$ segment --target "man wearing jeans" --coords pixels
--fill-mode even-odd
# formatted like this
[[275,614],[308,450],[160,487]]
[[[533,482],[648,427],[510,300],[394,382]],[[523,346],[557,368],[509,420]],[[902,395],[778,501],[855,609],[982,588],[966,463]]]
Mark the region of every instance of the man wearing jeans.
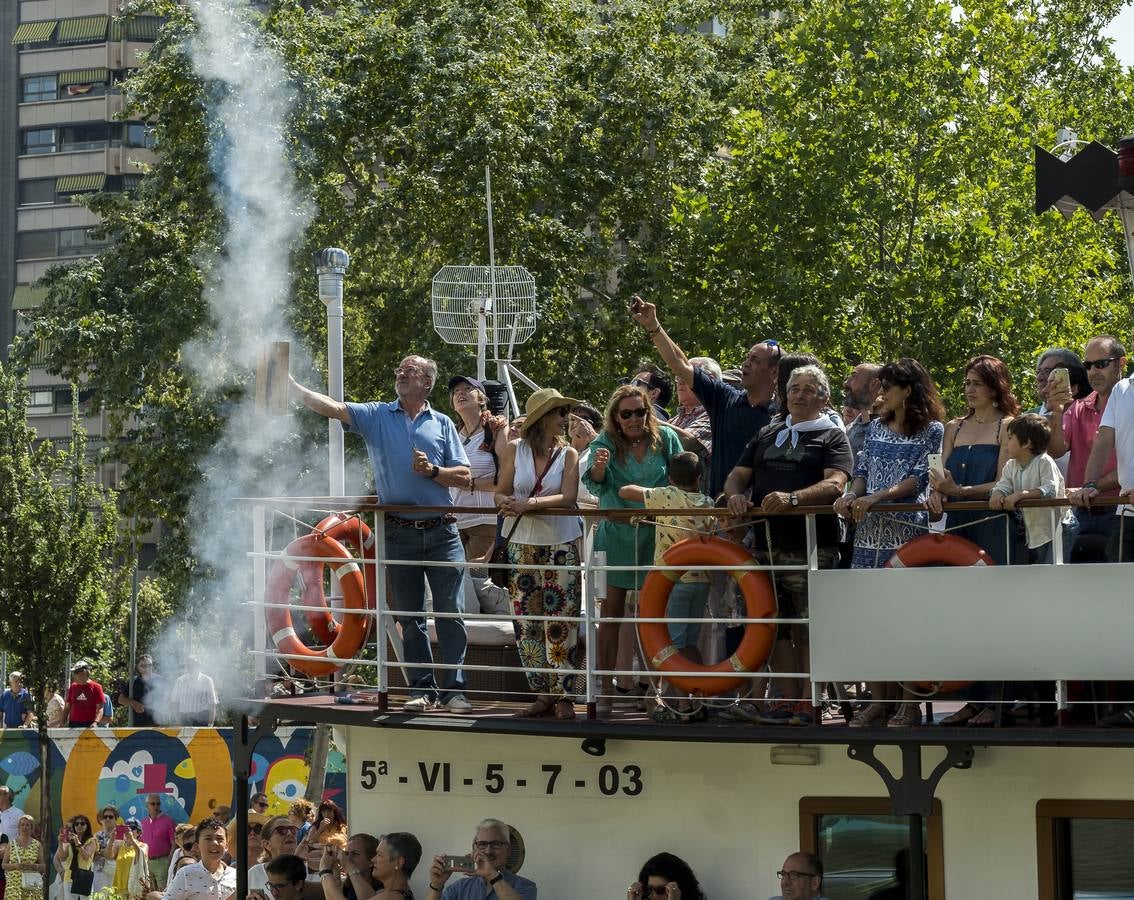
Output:
[[[437,364],[422,356],[407,356],[395,370],[395,402],[343,403],[312,391],[291,380],[292,389],[309,409],[326,417],[339,419],[347,430],[362,435],[367,446],[379,499],[383,504],[452,508],[450,487],[469,488],[470,465],[452,420],[430,407],[427,398],[437,378]],[[453,515],[432,512],[385,514],[386,558],[393,560],[464,562],[465,556]],[[405,705],[407,711],[425,711],[442,703],[450,712],[469,712],[471,707],[464,695],[464,676],[459,668],[441,670],[440,691],[431,666],[432,658],[425,618],[421,616],[399,617],[413,698]],[[436,612],[463,613],[463,570],[458,567],[390,565],[391,609],[417,613],[424,612],[425,585],[428,580]],[[460,618],[437,618],[436,627],[442,663],[458,667],[463,663],[468,636]]]

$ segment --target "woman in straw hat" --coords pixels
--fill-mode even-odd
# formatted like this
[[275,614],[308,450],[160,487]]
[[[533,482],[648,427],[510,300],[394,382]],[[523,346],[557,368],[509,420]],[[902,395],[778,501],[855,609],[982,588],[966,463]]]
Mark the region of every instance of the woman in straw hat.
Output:
[[[630,483],[650,488],[668,485],[668,459],[684,450],[675,431],[660,426],[647,395],[640,387],[631,384],[618,387],[613,393],[607,407],[603,432],[592,442],[588,468],[582,479],[590,491],[599,497],[600,509],[642,508],[642,503],[619,498],[619,490]],[[638,526],[625,519],[607,520],[601,522],[595,538],[595,549],[607,551],[607,563],[612,566],[650,566],[654,558],[654,529],[649,526]],[[608,571],[606,592],[601,611],[602,617],[624,617],[627,592],[641,587],[648,571],[643,567],[640,571]],[[597,646],[598,667],[606,671],[614,668],[618,653],[620,623],[608,622],[599,624]],[[603,676],[598,705],[599,714],[608,715],[611,710],[612,683],[609,676]]]
[[[576,567],[580,562],[578,541],[583,531],[578,516],[531,514],[550,507],[575,507],[578,487],[578,454],[563,438],[571,411],[578,402],[550,388],[533,392],[525,406],[526,417],[517,440],[510,442],[502,459],[495,501],[505,519],[502,533],[508,537],[507,556],[510,567],[508,586],[515,613],[519,616],[560,616],[566,619],[577,617],[580,610],[579,570],[573,569],[546,569],[541,566]],[[524,620],[519,623],[518,651],[536,700],[517,714],[522,717],[554,716],[561,719],[574,719],[575,713],[570,687],[572,676],[531,670],[540,669],[574,669],[578,626],[576,621]]]

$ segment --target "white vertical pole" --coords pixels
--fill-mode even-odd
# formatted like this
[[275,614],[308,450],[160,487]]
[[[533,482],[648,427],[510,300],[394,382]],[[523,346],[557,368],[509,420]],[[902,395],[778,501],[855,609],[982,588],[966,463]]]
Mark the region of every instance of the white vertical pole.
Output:
[[[339,248],[327,248],[316,255],[316,268],[318,279],[320,300],[326,305],[327,325],[328,397],[341,402],[344,398],[343,353],[343,279],[350,261],[349,255]],[[329,452],[329,496],[340,497],[345,495],[345,472],[344,439],[342,424],[338,419],[330,418],[328,422]]]
[[[494,358],[499,359],[499,342],[496,289],[495,280],[495,265],[493,215],[490,166],[486,165],[485,170],[486,205],[489,248],[489,304],[484,313],[492,315],[492,339],[494,350]],[[483,381],[485,377],[485,351],[478,346],[478,379]],[[485,321],[484,315],[481,321]]]
[[[253,548],[255,553],[253,565],[254,569],[253,576],[254,597],[261,602],[265,599],[267,572],[267,560],[263,555],[266,551],[266,518],[265,507],[258,505],[253,507]],[[255,650],[268,649],[268,638],[264,611],[257,608],[254,615],[253,637]],[[256,675],[257,679],[263,679],[267,670],[267,658],[257,653],[255,657]]]

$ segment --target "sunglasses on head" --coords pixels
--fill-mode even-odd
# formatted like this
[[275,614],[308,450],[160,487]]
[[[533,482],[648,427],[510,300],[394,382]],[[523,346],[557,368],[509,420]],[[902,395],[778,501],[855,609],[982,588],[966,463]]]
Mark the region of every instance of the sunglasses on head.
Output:
[[627,420],[632,417],[639,418],[644,418],[647,414],[646,408],[643,407],[631,410],[620,410],[618,414],[620,419]]
[[273,828],[269,836],[280,833],[296,835],[298,830],[295,826],[290,825],[278,825]]
[[758,342],[768,346],[774,348],[776,352],[775,358],[775,362],[778,363],[782,355],[782,349],[780,343],[774,339],[765,339],[765,340]]

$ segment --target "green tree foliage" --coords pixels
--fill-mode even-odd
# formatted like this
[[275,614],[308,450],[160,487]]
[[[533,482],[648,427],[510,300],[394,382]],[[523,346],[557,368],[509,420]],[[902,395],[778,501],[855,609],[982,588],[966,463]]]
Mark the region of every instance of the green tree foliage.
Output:
[[[107,672],[100,661],[112,659],[112,625],[124,595],[120,571],[114,565],[118,521],[114,497],[97,486],[86,452],[88,444],[77,409],[73,415],[71,445],[59,451],[48,441],[40,441],[27,420],[28,394],[23,385],[26,374],[0,365],[0,647],[17,659],[32,697],[39,724],[41,750],[46,758],[45,689],[65,672],[68,653],[89,658],[99,674]],[[42,778],[45,790],[51,779]]]
[[770,51],[770,64],[745,78],[730,132],[731,162],[717,165],[704,190],[684,194],[675,209],[670,260],[657,279],[672,286],[666,321],[681,323],[673,331],[706,348],[773,335],[790,346],[808,346],[839,373],[857,361],[911,355],[925,362],[951,400],[959,400],[960,369],[971,355],[988,352],[1009,361],[1024,399],[1032,399],[1030,372],[1037,351],[1054,343],[1081,348],[1088,336],[1103,331],[1129,336],[1129,284],[1120,224],[1112,215],[1099,224],[1081,212],[1069,223],[1056,214],[1034,215],[1032,144],[1051,148],[1060,125],[1111,145],[1131,128],[1132,83],[1099,34],[1119,6],[1111,2],[1024,3],[983,0],[956,4],[919,0],[833,0],[829,3],[788,2]]
[[[1032,213],[1031,144],[1050,146],[1060,125],[1109,143],[1130,128],[1131,80],[1099,36],[1118,0],[982,0],[961,4],[908,0],[786,0],[770,19],[758,2],[535,0],[399,0],[376,7],[346,0],[308,4],[279,0],[263,20],[265,40],[284,60],[299,99],[287,137],[299,182],[319,212],[293,259],[292,324],[317,368],[323,364],[324,320],[309,265],[311,251],[332,244],[350,251],[346,330],[346,392],[349,397],[388,397],[393,364],[407,351],[433,355],[445,374],[472,369],[472,351],[443,344],[429,322],[430,279],[441,265],[487,262],[482,172],[492,164],[497,262],[527,266],[539,285],[540,327],[521,353],[522,368],[536,380],[597,401],[652,348],[622,309],[632,290],[648,292],[683,347],[734,363],[747,345],[764,336],[818,352],[837,378],[854,361],[916,354],[949,387],[966,358],[984,350],[1003,356],[1022,377],[1036,350],[1054,342],[1076,346],[1099,328],[1127,333],[1125,253],[1117,224]],[[91,386],[115,417],[118,456],[127,464],[124,511],[169,525],[159,558],[165,597],[184,593],[194,572],[186,524],[191,493],[210,473],[205,460],[244,384],[206,391],[183,363],[183,342],[213,327],[201,295],[203,270],[227,251],[209,163],[216,132],[206,110],[219,88],[193,76],[185,47],[195,25],[180,5],[158,0],[170,22],[131,88],[134,107],[155,123],[160,155],[136,199],[104,195],[91,202],[119,242],[100,257],[51,273],[37,334],[52,340],[54,368]],[[303,416],[295,442],[322,441],[323,423]],[[723,39],[696,30],[715,13],[729,26]]]

